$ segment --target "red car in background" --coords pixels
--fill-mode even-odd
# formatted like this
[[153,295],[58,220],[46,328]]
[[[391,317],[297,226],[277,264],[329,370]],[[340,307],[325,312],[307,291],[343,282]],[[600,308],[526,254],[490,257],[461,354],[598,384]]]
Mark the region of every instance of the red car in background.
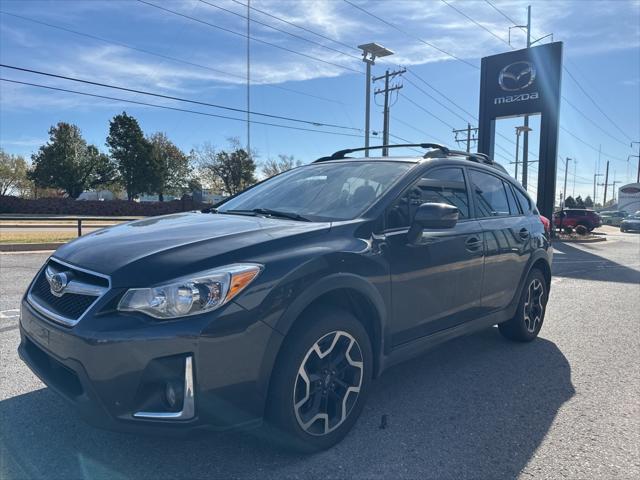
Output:
[[554,213],[554,226],[557,228],[569,228],[574,229],[579,225],[583,225],[590,231],[602,225],[601,217],[595,211],[587,209],[579,209],[573,208],[571,209],[565,209]]

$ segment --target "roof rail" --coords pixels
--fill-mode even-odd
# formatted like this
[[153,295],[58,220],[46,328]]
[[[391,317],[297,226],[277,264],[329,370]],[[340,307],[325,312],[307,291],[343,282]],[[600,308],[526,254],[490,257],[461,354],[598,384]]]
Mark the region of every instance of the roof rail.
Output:
[[340,150],[329,156],[321,157],[312,163],[318,163],[333,160],[345,159],[347,154],[370,149],[396,148],[409,147],[417,147],[431,150],[424,154],[423,158],[431,158],[457,156],[461,156],[477,163],[488,165],[496,168],[506,173],[506,171],[503,166],[493,161],[488,155],[481,153],[475,153],[457,150],[451,150],[447,147],[436,143],[420,143],[416,144],[399,144],[364,147]]
[[448,148],[442,145],[433,143],[421,143],[417,144],[397,144],[373,146],[340,150],[329,156],[322,157],[314,161],[313,163],[347,158],[346,155],[355,152],[376,149],[390,148],[413,147],[418,147],[426,149],[435,149],[440,150],[443,155],[448,155],[450,151]]

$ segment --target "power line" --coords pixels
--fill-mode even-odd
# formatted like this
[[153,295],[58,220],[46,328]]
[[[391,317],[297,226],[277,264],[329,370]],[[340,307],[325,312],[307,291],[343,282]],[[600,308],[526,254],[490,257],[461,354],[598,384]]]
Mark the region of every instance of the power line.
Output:
[[[231,120],[246,123],[246,119],[227,116],[205,112],[150,103],[90,93],[33,83],[4,78],[0,76],[0,81],[8,82],[50,90],[109,100],[163,109],[182,112],[217,118]],[[339,132],[333,132],[308,128],[251,120],[251,123],[256,124],[294,130],[352,137],[362,138],[362,135]]]
[[[448,101],[455,106],[460,110],[476,121],[479,119],[473,114],[469,112],[463,108],[446,95],[413,71],[413,69],[407,69],[407,72],[426,85]],[[468,119],[464,119],[464,121],[468,121]]]
[[444,4],[448,6],[461,15],[473,23],[487,32],[495,38],[502,42],[506,44],[513,49],[513,47],[505,40],[483,25],[457,8],[453,5],[449,3],[445,0],[441,0]]
[[[344,47],[357,51],[360,51],[352,45],[349,45],[340,41],[319,33],[305,27],[296,24],[292,22],[265,11],[252,6],[249,6],[250,9],[257,12],[269,17],[277,20],[286,24],[302,30],[315,35],[326,40],[328,40]],[[244,7],[248,5],[237,0],[231,0],[235,3]]]
[[452,125],[446,122],[437,116],[435,115],[419,104],[412,99],[408,97],[402,93],[398,94],[406,100],[412,104],[416,107],[423,111],[427,114],[445,125],[453,130],[455,127]]
[[493,4],[491,1],[487,0],[484,1],[489,5],[515,26],[522,29],[524,32],[526,29],[526,27],[519,26],[518,23]]
[[602,156],[606,156],[612,159],[617,161],[626,162],[626,160],[619,157],[616,157],[605,152],[584,141],[584,140],[562,126],[559,128],[564,131],[578,141],[584,145],[597,152],[601,153]]
[[95,81],[66,76],[30,69],[3,64],[0,64],[0,67],[30,73],[81,83],[107,88],[171,100],[200,105],[242,113],[248,113],[254,115],[300,123],[310,124],[314,126],[338,128],[349,130],[362,131],[361,129],[340,125],[301,119],[290,117],[252,111],[245,109],[232,107],[200,101],[167,95],[136,89],[113,85]]
[[260,43],[304,57],[359,74],[365,74],[362,71],[343,65],[332,62],[304,53],[251,36],[205,21],[198,18],[175,11],[162,6],[151,3],[144,0],[136,0],[139,2],[174,15],[202,24],[227,33],[245,38],[248,38],[253,41]]
[[437,46],[418,37],[412,34],[392,23],[368,11],[349,0],[342,0],[353,7],[374,18],[381,22],[415,40],[436,50],[477,70],[481,69],[480,67],[472,63],[446,51]]
[[410,84],[414,86],[417,90],[421,92],[425,95],[430,98],[451,113],[465,122],[468,122],[468,120],[455,112],[446,105],[431,95],[415,83],[409,79],[405,77],[405,80]]
[[[62,31],[102,42],[160,58],[174,62],[211,71],[221,75],[240,79],[244,80],[244,76],[217,69],[212,67],[156,52],[133,46],[118,41],[106,39],[102,37],[72,29],[20,15],[3,11],[0,11],[1,14],[17,18],[26,21]],[[297,94],[324,101],[339,104],[343,103],[336,100],[277,85],[267,84],[261,84],[263,87],[272,88]]]
[[[345,56],[360,60],[360,57],[334,48],[304,37],[287,31],[252,18],[250,18],[250,21],[268,28],[312,44],[329,50]],[[248,17],[226,8],[217,5],[204,0],[199,0],[200,2],[209,6],[231,14],[239,17],[245,19]],[[248,5],[244,5],[246,9]],[[249,6],[248,9],[253,8]]]
[[590,117],[583,112],[576,106],[571,102],[564,96],[562,96],[562,100],[570,106],[575,110],[584,118],[591,123],[597,128],[612,139],[626,146],[628,145],[628,143],[612,135],[601,127],[601,126]]
[[572,73],[571,73],[565,65],[563,68],[570,77],[576,84],[580,90],[581,90],[600,112],[618,131],[630,141],[632,140],[617,124],[617,123],[612,120],[604,111],[593,98],[582,86]]

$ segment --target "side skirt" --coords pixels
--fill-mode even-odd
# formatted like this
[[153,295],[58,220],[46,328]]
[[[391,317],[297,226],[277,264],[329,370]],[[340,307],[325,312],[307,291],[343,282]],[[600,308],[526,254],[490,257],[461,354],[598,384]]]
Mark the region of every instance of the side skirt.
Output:
[[478,319],[410,341],[394,348],[390,353],[382,359],[381,365],[380,374],[392,366],[418,356],[428,350],[440,344],[457,337],[470,334],[489,327],[506,321],[513,317],[513,313],[511,307],[507,309],[492,313]]

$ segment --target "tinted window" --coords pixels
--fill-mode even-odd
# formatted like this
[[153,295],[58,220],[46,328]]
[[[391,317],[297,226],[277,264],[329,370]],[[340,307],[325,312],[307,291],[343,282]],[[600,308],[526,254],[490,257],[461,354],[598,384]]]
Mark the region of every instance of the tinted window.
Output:
[[515,193],[518,200],[521,208],[524,213],[526,214],[530,212],[531,212],[531,203],[528,197],[523,194],[518,188],[514,188]]
[[354,218],[365,210],[381,196],[398,178],[409,170],[413,165],[409,163],[380,161],[372,162],[348,162],[315,164],[293,169],[266,181],[228,201],[219,207],[217,211],[226,212],[233,210],[248,210],[263,208],[294,213],[313,220],[344,220]]
[[470,170],[470,174],[476,207],[478,216],[483,217],[506,216],[510,216],[510,209],[504,184],[502,180],[496,176],[474,170]]
[[409,226],[417,208],[423,203],[446,203],[459,208],[459,219],[469,218],[469,202],[464,175],[461,168],[439,168],[428,172],[398,199],[389,209],[387,215],[387,228],[401,228]]
[[513,215],[518,215],[522,214],[516,202],[516,200],[513,193],[512,188],[508,183],[504,182],[503,182],[506,190],[509,204],[510,214]]

